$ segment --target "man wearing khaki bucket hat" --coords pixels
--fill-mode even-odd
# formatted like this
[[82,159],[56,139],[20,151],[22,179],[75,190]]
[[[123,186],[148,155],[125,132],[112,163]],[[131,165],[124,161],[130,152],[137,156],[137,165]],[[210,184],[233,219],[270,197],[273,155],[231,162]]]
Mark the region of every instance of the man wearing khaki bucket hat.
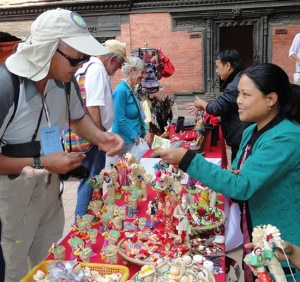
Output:
[[[82,66],[76,73],[76,77],[78,81],[81,74],[85,73],[84,87],[86,99],[86,108],[90,116],[96,125],[101,129],[105,131],[111,128],[114,117],[114,108],[113,104],[110,77],[114,75],[116,71],[120,69],[124,62],[127,62],[126,49],[124,44],[117,40],[112,39],[107,41],[103,44],[109,53],[97,56],[92,56],[89,61]],[[99,175],[100,171],[105,167],[106,156],[104,150],[98,150],[98,146],[92,146],[86,154],[86,158],[83,160],[82,164],[90,170],[90,176]],[[93,194],[93,188],[87,184],[87,179],[80,179],[80,183],[77,192],[77,201],[75,211],[75,222],[77,217],[86,214],[88,206]]]
[[0,150],[0,219],[2,223],[2,240],[1,244],[6,265],[5,276],[5,282],[12,282],[19,281],[28,271],[28,262],[30,267],[40,262],[47,255],[49,247],[61,238],[64,225],[64,213],[61,199],[60,174],[65,174],[78,168],[85,157],[85,153],[77,154],[69,154],[63,151],[60,136],[69,113],[72,128],[77,134],[96,145],[100,149],[106,151],[108,155],[113,156],[121,152],[124,142],[118,135],[101,131],[84,112],[77,83],[73,78],[75,72],[92,56],[103,55],[109,52],[91,36],[83,18],[75,12],[62,9],[56,9],[44,12],[34,21],[31,27],[31,35],[27,41],[19,44],[16,53],[7,58],[5,64],[7,68],[0,67],[0,114]]

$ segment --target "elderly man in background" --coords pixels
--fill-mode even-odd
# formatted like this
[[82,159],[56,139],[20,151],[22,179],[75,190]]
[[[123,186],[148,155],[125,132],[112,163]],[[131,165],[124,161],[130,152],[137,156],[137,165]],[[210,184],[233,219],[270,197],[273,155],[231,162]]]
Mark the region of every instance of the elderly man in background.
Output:
[[[114,75],[117,70],[121,69],[121,66],[127,61],[125,45],[117,40],[107,40],[104,44],[108,52],[107,54],[91,57],[89,61],[82,66],[76,73],[77,81],[81,74],[85,74],[84,86],[86,101],[86,108],[91,118],[97,126],[99,128],[104,131],[110,129],[112,125],[114,117],[114,110],[110,77]],[[105,166],[106,155],[104,150],[98,150],[98,146],[94,145],[86,153],[86,157],[83,161],[82,164],[90,170],[90,178],[98,174]],[[93,187],[87,184],[88,179],[80,179],[80,183],[77,192],[77,202],[75,210],[75,223],[78,216],[84,215],[87,211],[88,206],[93,194]]]

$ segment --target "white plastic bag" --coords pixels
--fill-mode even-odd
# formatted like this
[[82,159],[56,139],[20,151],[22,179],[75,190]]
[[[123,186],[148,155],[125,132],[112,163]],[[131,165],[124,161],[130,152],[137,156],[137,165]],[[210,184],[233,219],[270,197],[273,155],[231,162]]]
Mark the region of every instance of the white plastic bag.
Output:
[[239,206],[237,203],[233,203],[230,199],[224,196],[224,211],[227,219],[225,222],[225,248],[226,252],[227,252],[238,247],[242,245],[243,241],[243,235],[240,228],[241,212]]
[[140,160],[145,153],[149,150],[149,147],[147,143],[144,139],[140,138],[140,141],[138,145],[134,144],[131,150],[131,153],[136,157],[139,162]]

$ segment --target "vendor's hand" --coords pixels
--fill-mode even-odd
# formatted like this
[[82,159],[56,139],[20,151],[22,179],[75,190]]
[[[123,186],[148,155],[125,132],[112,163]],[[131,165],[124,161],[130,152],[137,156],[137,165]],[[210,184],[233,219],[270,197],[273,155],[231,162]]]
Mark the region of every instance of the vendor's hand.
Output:
[[[294,245],[288,242],[284,241],[282,241],[282,246],[283,244],[284,251],[289,259],[291,259],[293,257]],[[276,247],[276,257],[280,260],[286,260],[286,258],[284,254],[282,249],[278,247]],[[255,246],[252,242],[244,245],[245,248],[248,249],[252,250]]]
[[60,151],[62,152],[57,152],[50,154],[46,156],[41,156],[41,165],[47,170],[54,173],[63,174],[67,173],[72,170],[80,166],[82,162],[82,160],[87,156],[83,153],[78,155],[72,155],[72,156],[65,152]]
[[122,152],[124,145],[124,140],[117,134],[116,134],[109,132],[101,132],[98,136],[99,143],[98,141],[97,145],[100,151],[101,150],[105,151],[107,156],[113,156],[118,155]]
[[163,160],[163,162],[170,164],[177,165],[178,165],[187,151],[186,149],[182,148],[170,148],[166,149],[161,149],[155,150],[155,154]]

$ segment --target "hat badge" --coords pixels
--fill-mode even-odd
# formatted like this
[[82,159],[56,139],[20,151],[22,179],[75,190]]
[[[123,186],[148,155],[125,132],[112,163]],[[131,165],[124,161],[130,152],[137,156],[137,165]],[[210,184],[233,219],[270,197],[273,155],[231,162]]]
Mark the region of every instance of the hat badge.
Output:
[[71,17],[74,23],[81,27],[86,27],[87,25],[85,21],[79,14],[75,12],[71,12]]

